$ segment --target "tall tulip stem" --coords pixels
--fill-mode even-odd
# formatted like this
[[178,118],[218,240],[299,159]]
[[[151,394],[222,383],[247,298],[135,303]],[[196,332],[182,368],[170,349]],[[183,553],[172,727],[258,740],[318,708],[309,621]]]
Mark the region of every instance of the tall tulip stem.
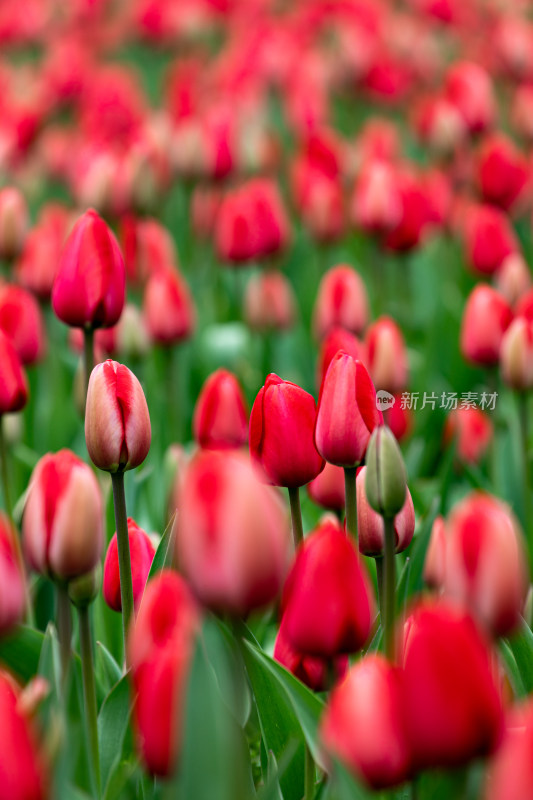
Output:
[[111,474],[112,482],[117,539],[121,596],[124,645],[124,650],[127,660],[127,651],[126,647],[129,624],[134,612],[133,591],[129,542],[124,486],[124,473],[120,471]]
[[383,574],[383,591],[380,598],[381,606],[381,616],[384,635],[385,647],[385,652],[388,658],[393,662],[395,656],[394,637],[395,588],[395,541],[394,518],[388,517],[384,517],[385,535],[385,540]]
[[356,467],[344,467],[345,487],[346,521],[347,530],[357,543],[357,506],[356,483]]
[[298,548],[299,544],[303,541],[303,527],[299,491],[299,487],[288,487],[290,505],[292,526],[295,548]]
[[4,416],[0,415],[0,464],[2,484],[2,488],[4,500],[4,505],[5,511],[10,521],[13,522],[13,518],[10,487],[9,482],[9,475],[7,459],[7,450],[5,438],[4,423]]
[[84,331],[83,368],[84,374],[84,378],[85,398],[87,398],[88,385],[91,373],[94,367],[95,360],[94,355],[94,329],[91,327],[86,327]]
[[79,630],[82,668],[84,700],[91,768],[97,797],[101,797],[100,780],[99,753],[97,719],[97,707],[94,672],[93,647],[89,614],[90,606],[78,607]]
[[60,585],[56,585],[57,611],[57,625],[59,642],[62,678],[62,685],[65,686],[66,679],[70,662],[71,652],[72,624],[72,620],[70,603],[66,587]]
[[313,800],[316,780],[316,773],[314,759],[308,746],[306,743],[305,750],[305,762],[304,785],[304,800]]

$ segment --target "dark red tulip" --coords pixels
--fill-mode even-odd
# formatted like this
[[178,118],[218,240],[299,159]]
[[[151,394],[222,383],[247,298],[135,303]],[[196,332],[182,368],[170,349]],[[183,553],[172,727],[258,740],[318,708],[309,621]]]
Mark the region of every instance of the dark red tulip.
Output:
[[[133,519],[128,518],[128,532],[133,590],[133,597],[136,608],[141,601],[155,552],[155,548],[145,531],[141,529]],[[122,611],[117,536],[115,532],[110,542],[107,551],[104,564],[102,589],[105,602],[112,609],[116,611]]]

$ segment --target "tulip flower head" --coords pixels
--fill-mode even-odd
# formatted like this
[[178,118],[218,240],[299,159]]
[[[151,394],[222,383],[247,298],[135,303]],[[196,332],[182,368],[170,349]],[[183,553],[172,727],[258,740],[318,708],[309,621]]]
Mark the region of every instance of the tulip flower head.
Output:
[[[149,537],[144,530],[139,527],[133,519],[128,518],[128,533],[130,552],[134,603],[136,607],[140,604],[155,553],[155,549]],[[109,543],[105,559],[103,575],[103,596],[108,606],[115,611],[122,611],[122,602],[120,588],[119,562],[117,536],[116,532]]]
[[132,469],[140,465],[146,457],[151,443],[151,424],[145,395],[137,378],[127,367],[112,360],[108,360],[94,367],[90,377],[87,398],[85,420],[85,434],[88,451],[93,463],[102,470],[114,472]]

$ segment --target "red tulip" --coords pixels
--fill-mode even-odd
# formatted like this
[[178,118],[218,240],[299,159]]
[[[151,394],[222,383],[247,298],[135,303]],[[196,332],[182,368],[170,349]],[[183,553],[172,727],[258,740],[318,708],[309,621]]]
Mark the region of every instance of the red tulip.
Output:
[[506,723],[506,727],[502,742],[491,763],[487,772],[483,800],[525,800],[533,795],[533,766],[531,756],[533,748],[533,700],[529,698],[509,711]]
[[340,512],[344,510],[345,506],[345,482],[344,471],[342,468],[326,462],[324,469],[320,474],[307,485],[307,490],[310,497],[313,501],[327,509]]
[[296,206],[304,225],[314,239],[320,242],[329,242],[337,240],[343,234],[345,222],[343,189],[339,176],[331,177],[310,164],[306,158],[298,158],[293,166],[292,175],[292,190]]
[[514,130],[529,143],[533,140],[533,115],[532,111],[533,95],[533,87],[529,84],[522,84],[517,87],[514,96],[511,108],[511,122]]
[[137,742],[144,764],[153,775],[168,776],[174,771],[181,746],[186,689],[195,640],[200,621],[198,608],[186,584],[179,575],[169,570],[162,570],[147,585],[137,618],[130,632],[128,640],[128,651],[135,696],[133,715]]
[[85,415],[85,435],[88,452],[94,464],[101,469],[111,472],[132,469],[140,465],[146,457],[151,443],[151,429],[149,413],[142,387],[134,374],[125,366],[110,359],[94,367],[89,382]]
[[365,286],[361,278],[355,270],[347,265],[342,264],[332,268],[325,274],[320,283],[313,313],[313,330],[317,339],[321,340],[332,328],[341,327],[356,334],[361,332],[367,324],[368,314],[368,304]]
[[399,224],[402,216],[402,201],[398,181],[397,169],[392,165],[384,161],[377,159],[364,164],[356,183],[351,205],[351,219],[356,228],[360,229],[367,233],[383,235]]
[[51,203],[44,207],[37,225],[31,230],[26,238],[22,252],[15,266],[15,274],[17,282],[40,298],[46,300],[50,298],[65,236],[68,227],[70,210],[60,205]]
[[331,660],[309,655],[296,651],[287,640],[283,618],[275,642],[273,657],[308,687],[317,692],[332,688],[327,684],[331,679],[329,667],[332,666],[335,683],[343,678],[348,668],[348,656],[342,655]]
[[486,71],[476,63],[465,61],[454,63],[449,71],[446,80],[445,94],[449,101],[459,110],[468,129],[472,133],[478,133],[487,129],[493,122],[495,115],[495,102],[491,80]]
[[195,310],[191,294],[185,281],[177,269],[163,269],[152,273],[147,282],[144,296],[143,309],[146,326],[151,338],[156,342],[163,345],[170,345],[191,338],[195,325]]
[[214,451],[200,451],[188,465],[179,490],[176,547],[177,560],[198,599],[206,606],[233,614],[243,615],[274,600],[280,590],[286,569],[289,543],[289,527],[281,502],[272,490],[259,483],[247,459],[240,453],[221,453]]
[[500,350],[500,366],[503,379],[506,384],[515,390],[522,391],[533,388],[533,323],[523,317],[517,317],[512,322],[503,337]]
[[108,327],[115,324],[121,315],[125,298],[125,270],[123,258],[113,233],[95,211],[89,210],[82,215],[74,227],[64,246],[59,263],[52,292],[52,304],[55,314],[66,324],[76,327]]
[[296,301],[293,290],[289,281],[281,272],[269,270],[260,272],[257,276],[253,276],[247,284],[244,302],[244,313],[246,321],[251,329],[260,331],[287,330],[293,326],[296,314]]
[[195,439],[201,447],[211,449],[237,448],[243,446],[248,440],[248,416],[244,397],[239,383],[235,375],[224,369],[219,369],[210,375],[204,384],[196,402],[193,420],[193,427]]
[[345,678],[332,692],[321,723],[321,739],[328,753],[341,759],[355,775],[375,790],[397,785],[409,778],[411,769],[411,758],[404,727],[402,696],[402,676],[400,670],[387,662],[383,656],[376,654],[367,656],[352,667]]
[[463,143],[467,132],[465,123],[461,114],[454,104],[445,98],[432,95],[421,102],[415,112],[415,127],[420,140],[429,147],[436,156],[447,157],[453,155]]
[[0,414],[9,413],[21,410],[25,406],[28,399],[28,386],[26,376],[14,346],[6,335],[0,329]]
[[495,276],[495,287],[510,305],[514,306],[526,292],[530,289],[532,281],[529,268],[523,255],[517,252],[513,252],[504,259]]
[[[133,519],[128,518],[128,531],[134,603],[136,608],[141,601],[151,566],[155,553],[155,549],[149,537],[144,530],[140,528]],[[102,589],[105,602],[112,609],[120,612],[122,608],[119,568],[117,534],[115,533],[110,541],[107,551],[104,564]]]
[[473,205],[467,211],[463,231],[465,254],[466,259],[470,267],[476,272],[483,274],[492,274],[500,269],[507,257],[518,251],[518,244],[516,236],[506,215],[501,211],[491,206]]
[[0,327],[13,343],[22,364],[32,364],[38,361],[43,357],[46,346],[46,336],[41,312],[38,304],[32,294],[19,287],[5,283],[0,283]]
[[90,572],[99,562],[104,544],[102,521],[102,501],[99,485],[91,468],[70,451],[65,449],[53,454],[47,454],[40,459],[33,471],[22,523],[22,533],[25,553],[31,567],[39,572],[61,580],[67,580]]
[[400,196],[401,206],[401,214],[396,224],[387,232],[384,242],[388,249],[398,252],[405,252],[417,247],[426,233],[429,223],[436,221],[432,217],[431,199],[421,177],[413,174],[410,170],[406,169],[398,172],[397,185]]
[[21,707],[19,688],[6,672],[0,670],[0,706],[2,758],[0,760],[0,782],[2,797],[11,800],[44,800],[49,796],[47,771],[39,749],[36,735],[30,720],[24,713]]
[[479,157],[478,178],[482,196],[487,203],[492,203],[507,211],[517,204],[523,196],[529,179],[529,165],[524,155],[517,150],[511,141],[504,134],[496,133],[486,139],[481,149]]
[[[384,539],[385,533],[383,517],[371,508],[366,497],[365,486],[366,467],[362,467],[358,472],[356,480],[357,498],[357,510],[359,545],[359,549],[362,554],[373,557],[380,557],[384,555]],[[404,506],[394,518],[395,548],[396,553],[403,552],[409,545],[413,537],[415,525],[415,515],[413,501],[410,493],[407,488]]]
[[0,190],[0,258],[10,260],[19,255],[22,249],[27,232],[29,222],[26,202],[20,191],[13,187],[6,187]]
[[374,613],[374,600],[366,572],[351,538],[347,537],[336,522],[328,520],[318,526],[300,545],[284,588],[282,602],[285,636],[290,646],[301,653],[330,659],[344,653],[355,652],[363,646],[369,635]]
[[378,319],[368,328],[365,339],[367,351],[367,365],[374,384],[377,388],[395,394],[403,391],[406,387],[408,379],[408,365],[406,348],[402,333],[396,322],[391,317],[383,316]]
[[348,354],[354,359],[366,364],[367,360],[367,354],[365,345],[354,335],[344,328],[332,328],[326,335],[321,343],[317,363],[316,379],[318,388],[322,385],[323,380],[330,364],[337,352],[342,351]]
[[391,430],[398,442],[409,436],[412,430],[414,424],[412,411],[406,406],[402,408],[401,397],[398,393],[394,399],[394,403],[388,408],[383,411],[384,424],[388,426]]
[[4,513],[0,511],[0,634],[4,632],[23,620],[26,602],[25,597],[24,577],[21,570],[14,537],[18,535]]
[[417,769],[459,766],[479,756],[486,755],[494,750],[501,737],[503,720],[501,698],[493,670],[493,654],[470,616],[448,603],[442,601],[421,603],[407,619],[404,628],[402,644],[404,723],[414,764]]
[[511,510],[500,501],[487,494],[476,492],[469,495],[454,508],[447,521],[446,556],[446,566],[443,585],[445,594],[467,606],[479,621],[496,636],[508,635],[518,625],[523,610],[529,584],[523,535]]
[[373,429],[382,422],[381,412],[377,409],[375,389],[368,373],[363,364],[342,351],[337,353],[331,362],[322,384],[319,398],[315,432],[315,440],[318,451],[328,462],[345,467],[354,467],[362,462]]
[[461,331],[461,349],[463,356],[473,363],[488,366],[498,363],[500,349],[503,337],[512,320],[513,315],[511,309],[503,297],[495,290],[487,285],[479,284],[474,289],[467,300],[463,315]]
[[437,590],[441,590],[443,586],[444,582],[446,567],[446,552],[447,534],[445,520],[441,515],[435,518],[432,528],[431,534],[425,558],[423,575],[425,583],[430,587]]
[[455,437],[458,458],[466,463],[477,464],[482,459],[493,437],[493,426],[489,415],[476,407],[460,407],[451,411],[446,420],[444,431],[444,442],[447,443]]
[[250,417],[249,443],[252,460],[259,468],[266,481],[276,485],[292,488],[304,485],[317,476],[324,467],[324,462],[314,444],[314,430],[316,418],[316,404],[314,398],[297,385],[283,380],[273,373],[268,376],[253,405]]

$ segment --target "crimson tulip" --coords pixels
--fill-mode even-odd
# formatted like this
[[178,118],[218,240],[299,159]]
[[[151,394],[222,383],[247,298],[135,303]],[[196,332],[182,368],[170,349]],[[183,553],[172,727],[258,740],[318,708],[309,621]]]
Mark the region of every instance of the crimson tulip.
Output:
[[201,447],[212,449],[239,448],[247,442],[248,434],[248,417],[244,397],[237,378],[230,372],[224,369],[219,369],[210,375],[204,384],[196,402],[193,420],[193,427],[195,439]]
[[[128,518],[128,533],[130,553],[134,603],[136,607],[140,604],[155,553],[155,549],[149,537],[144,530],[140,528],[132,518]],[[119,562],[117,536],[116,532],[110,541],[107,551],[104,564],[102,589],[105,602],[113,610],[122,611],[122,601],[120,587]]]

